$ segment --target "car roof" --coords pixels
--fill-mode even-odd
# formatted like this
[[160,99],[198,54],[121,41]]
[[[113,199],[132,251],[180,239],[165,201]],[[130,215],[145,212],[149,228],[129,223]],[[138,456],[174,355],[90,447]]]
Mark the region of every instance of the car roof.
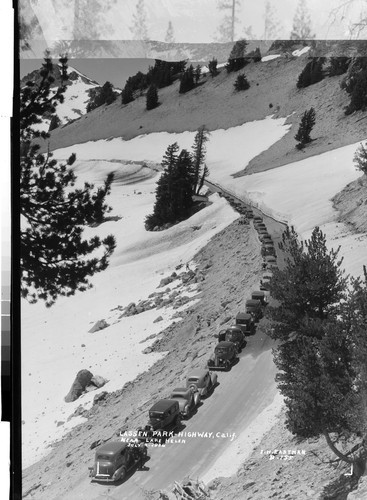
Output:
[[254,291],[253,290],[252,295],[264,296],[265,295],[264,292],[265,291]]
[[247,319],[252,318],[250,317],[252,316],[247,313],[243,312],[239,312],[236,316],[236,319]]
[[150,409],[150,411],[162,412],[170,408],[171,406],[176,405],[177,405],[177,401],[176,401],[172,399],[161,399],[153,405]]
[[191,390],[186,387],[181,387],[179,388],[175,388],[171,393],[171,398],[174,393],[179,394],[186,395],[186,394],[191,392]]
[[120,452],[126,448],[128,444],[129,443],[118,441],[112,441],[104,444],[99,447],[96,451],[97,454],[102,453],[106,455],[115,455],[115,454]]
[[208,370],[202,369],[194,369],[189,373],[188,378],[194,377],[201,378],[205,376],[208,372]]
[[256,299],[250,299],[246,301],[246,305],[254,305],[254,306],[259,304],[261,303],[260,300]]
[[221,347],[230,347],[234,346],[233,342],[227,341],[223,341],[219,342],[216,346],[216,348]]

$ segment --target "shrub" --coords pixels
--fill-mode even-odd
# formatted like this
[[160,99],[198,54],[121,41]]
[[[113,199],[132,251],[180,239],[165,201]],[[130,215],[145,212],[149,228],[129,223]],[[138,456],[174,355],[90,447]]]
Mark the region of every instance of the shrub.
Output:
[[244,73],[242,73],[238,75],[234,84],[235,90],[238,91],[246,90],[251,87]]

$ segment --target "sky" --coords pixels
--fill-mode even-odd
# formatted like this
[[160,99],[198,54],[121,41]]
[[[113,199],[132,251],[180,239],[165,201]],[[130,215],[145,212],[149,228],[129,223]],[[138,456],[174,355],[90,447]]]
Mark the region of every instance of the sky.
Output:
[[[176,42],[214,42],[218,34],[218,27],[222,22],[225,11],[218,9],[219,1],[232,2],[228,0],[143,0],[145,10],[148,35],[150,39],[164,41],[169,21],[172,22]],[[348,38],[348,26],[352,20],[356,20],[360,12],[367,9],[367,0],[351,0],[351,9],[338,11],[333,24],[331,12],[345,2],[341,0],[302,0],[309,10],[313,31],[318,39]],[[99,25],[92,21],[83,37],[90,38],[124,40],[134,38],[131,29],[136,11],[137,0],[105,0],[101,3],[105,9],[98,13]],[[73,31],[74,2],[68,0],[32,0],[31,4],[47,40],[58,39],[70,39],[74,38]],[[251,26],[256,39],[262,38],[264,33],[264,15],[266,0],[238,0],[238,22],[236,26],[236,38],[244,37],[245,28]],[[294,16],[299,0],[270,0],[279,28],[279,38],[289,38]],[[89,10],[81,7],[86,21]],[[98,31],[98,36],[89,36],[93,29]],[[29,5],[30,0],[20,0],[20,4]],[[92,18],[96,19],[96,11],[92,12]],[[81,5],[86,2],[91,0],[80,0]],[[104,7],[111,5],[109,10]]]

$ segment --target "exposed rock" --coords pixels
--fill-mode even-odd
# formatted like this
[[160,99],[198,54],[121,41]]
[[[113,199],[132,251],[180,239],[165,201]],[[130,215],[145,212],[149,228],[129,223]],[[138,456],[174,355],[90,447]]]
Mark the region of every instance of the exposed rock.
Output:
[[83,369],[77,373],[77,375],[74,381],[68,394],[64,397],[65,402],[72,402],[79,398],[85,390],[86,387],[90,384],[93,374],[89,370]]
[[159,322],[163,320],[163,317],[161,316],[159,316],[152,322],[155,323]]
[[96,395],[93,400],[93,405],[98,404],[103,401],[105,400],[108,395],[108,392],[106,391],[104,391],[99,394]]
[[102,320],[98,320],[94,325],[89,331],[89,333],[93,333],[99,331],[108,327],[109,325],[103,318]]
[[367,476],[363,476],[360,480],[358,484],[358,489],[355,490],[348,494],[347,499],[348,500],[365,500],[367,497]]
[[110,381],[108,380],[103,377],[99,375],[94,375],[91,380],[91,384],[92,384],[98,388],[100,388],[106,384],[106,383]]
[[90,446],[90,448],[91,450],[95,448],[101,444],[101,440],[99,439],[93,442],[92,443]]

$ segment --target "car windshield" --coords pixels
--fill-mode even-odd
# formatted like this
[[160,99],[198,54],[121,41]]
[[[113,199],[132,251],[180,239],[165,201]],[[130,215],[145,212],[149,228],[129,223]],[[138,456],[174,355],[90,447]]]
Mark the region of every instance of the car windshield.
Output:
[[216,353],[220,355],[227,354],[229,351],[229,349],[225,348],[217,348],[216,351]]
[[154,419],[162,419],[164,418],[164,414],[162,413],[154,412],[150,412],[150,417]]
[[112,457],[108,455],[98,454],[96,458],[98,459],[96,460],[107,461],[112,462],[113,461],[113,457]]
[[190,382],[194,382],[194,383],[198,382],[198,378],[196,377],[192,377],[187,380]]
[[173,393],[171,397],[177,399],[179,398],[186,399],[186,395],[181,393]]

